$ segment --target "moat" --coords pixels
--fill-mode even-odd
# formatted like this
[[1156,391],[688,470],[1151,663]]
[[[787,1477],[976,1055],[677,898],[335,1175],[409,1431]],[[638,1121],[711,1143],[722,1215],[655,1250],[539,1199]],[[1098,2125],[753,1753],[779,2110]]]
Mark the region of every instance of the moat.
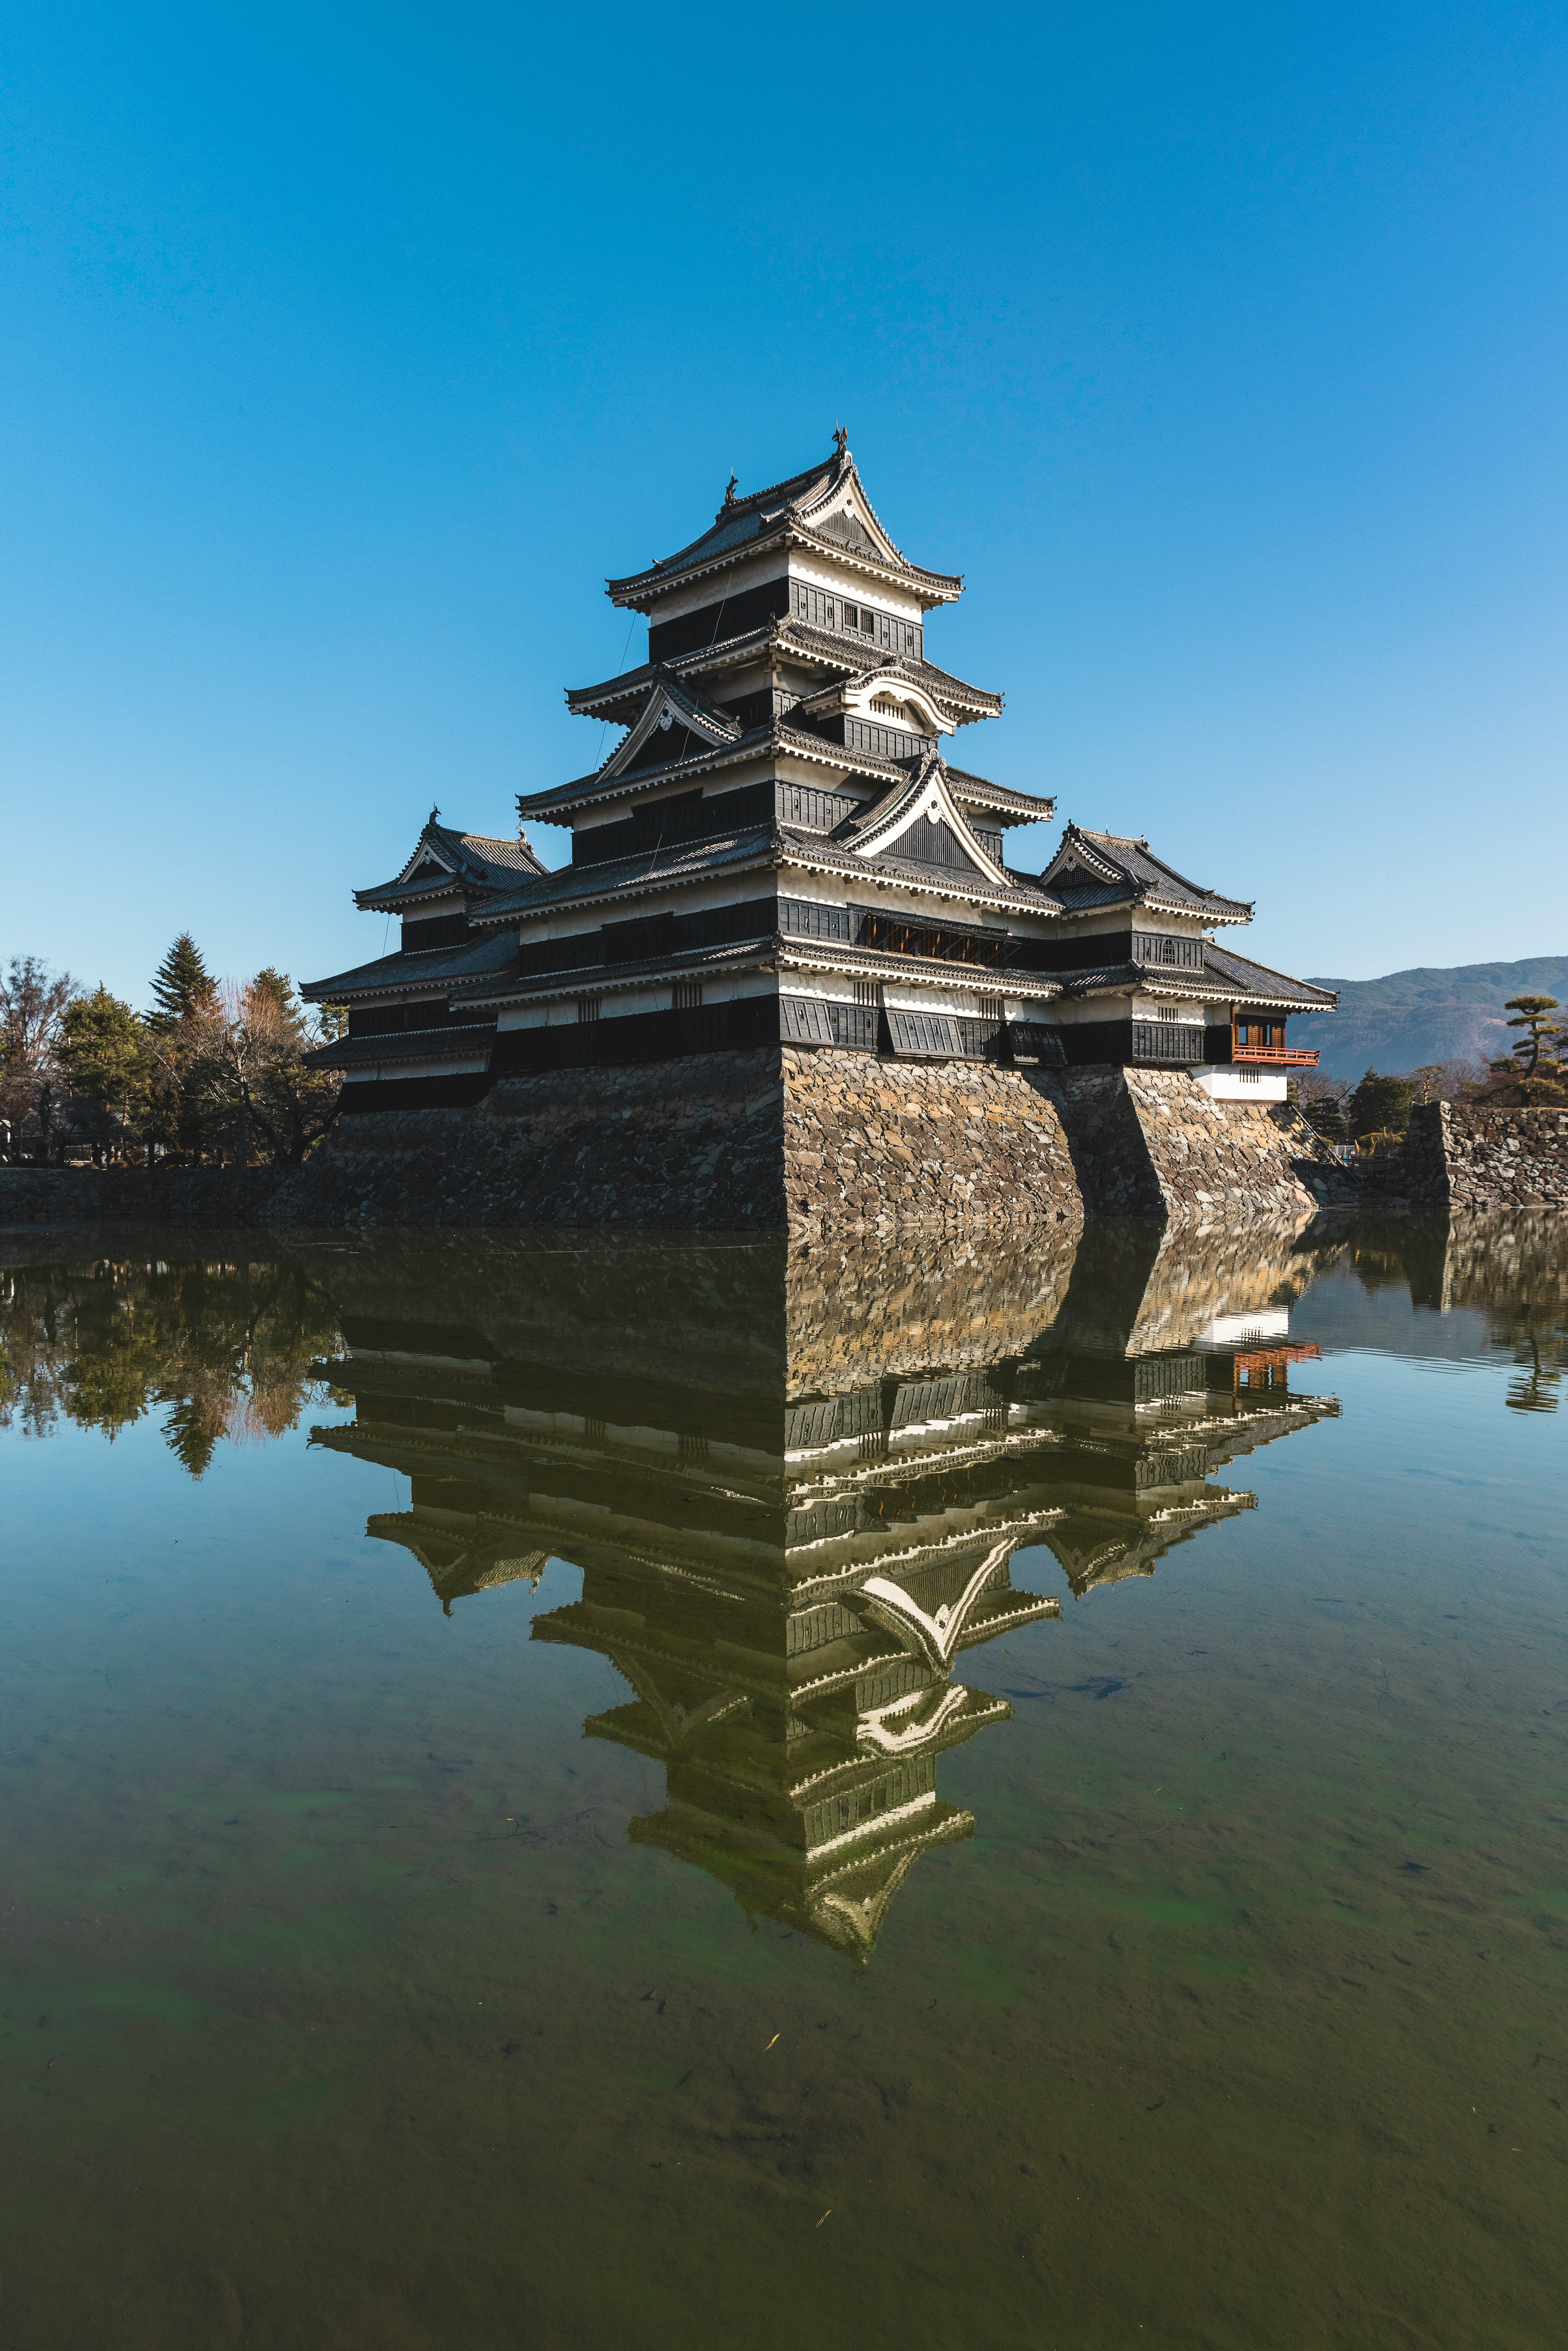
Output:
[[752,2345],[1316,2346],[1550,2345],[1564,2294],[1568,1954],[1567,1217],[1535,1210],[1461,1219],[1049,1228],[821,1240],[502,1233],[0,1232],[1,2100],[9,2190],[0,2220],[0,2346],[674,2346],[724,2324]]

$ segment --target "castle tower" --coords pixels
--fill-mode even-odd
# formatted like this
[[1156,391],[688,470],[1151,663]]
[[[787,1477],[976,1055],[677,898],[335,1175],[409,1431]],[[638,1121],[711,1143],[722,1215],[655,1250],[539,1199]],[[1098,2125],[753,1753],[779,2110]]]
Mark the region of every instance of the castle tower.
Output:
[[[841,431],[823,462],[766,489],[740,496],[733,478],[712,524],[676,553],[607,584],[612,602],[648,620],[646,658],[622,674],[567,694],[572,712],[624,732],[593,771],[517,799],[518,815],[570,830],[570,862],[547,872],[527,845],[428,826],[404,872],[358,902],[404,917],[403,953],[309,985],[307,996],[349,1006],[348,1035],[316,1058],[345,1071],[344,1112],[455,1107],[477,1101],[499,1081],[729,1054],[826,1050],[912,1064],[977,1062],[1008,1071],[1154,1065],[1190,1073],[1211,1097],[1252,1102],[1283,1099],[1287,1064],[1317,1060],[1285,1044],[1288,1014],[1333,1008],[1333,995],[1240,957],[1214,934],[1251,920],[1250,904],[1186,880],[1144,840],[1070,827],[1042,874],[1009,865],[1007,833],[1053,815],[1052,799],[991,782],[956,758],[959,731],[1000,715],[1002,698],[929,660],[925,631],[964,590],[963,578],[910,561],[883,528]],[[1015,1087],[1017,1116],[1038,1124],[1045,1086]],[[597,1097],[585,1082],[580,1107],[591,1126]]]

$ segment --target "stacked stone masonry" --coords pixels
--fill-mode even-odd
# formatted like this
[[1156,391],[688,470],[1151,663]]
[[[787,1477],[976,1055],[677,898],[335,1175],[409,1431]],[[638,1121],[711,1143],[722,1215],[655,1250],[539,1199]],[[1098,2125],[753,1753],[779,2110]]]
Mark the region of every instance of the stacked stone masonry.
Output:
[[1040,1072],[967,1062],[915,1062],[771,1046],[755,1051],[503,1081],[476,1109],[371,1113],[344,1120],[300,1171],[170,1170],[166,1172],[0,1169],[0,1224],[148,1221],[299,1227],[500,1227],[783,1233],[1049,1227],[1072,1232],[1088,1217],[1139,1217],[1212,1225],[1232,1218],[1287,1218],[1361,1197],[1460,1209],[1568,1205],[1568,1112],[1440,1104],[1417,1110],[1403,1153],[1343,1173],[1290,1107],[1214,1102],[1186,1071],[1105,1068]]
[[1151,1216],[1203,1221],[1234,1214],[1275,1217],[1303,1212],[1325,1202],[1337,1186],[1333,1165],[1299,1112],[1287,1105],[1215,1101],[1184,1070],[1124,1069],[1071,1071],[1057,1073],[1089,1214],[1099,1216]]
[[783,1159],[790,1229],[949,1228],[988,1224],[1081,1224],[1084,1211],[1058,1093],[1031,1071],[967,1062],[935,1063],[868,1059],[864,1054],[784,1048],[782,1053]]
[[1464,1210],[1527,1207],[1568,1207],[1568,1110],[1550,1108],[1499,1108],[1485,1104],[1440,1102],[1416,1107],[1403,1150],[1372,1165],[1372,1181],[1382,1192],[1416,1203]]

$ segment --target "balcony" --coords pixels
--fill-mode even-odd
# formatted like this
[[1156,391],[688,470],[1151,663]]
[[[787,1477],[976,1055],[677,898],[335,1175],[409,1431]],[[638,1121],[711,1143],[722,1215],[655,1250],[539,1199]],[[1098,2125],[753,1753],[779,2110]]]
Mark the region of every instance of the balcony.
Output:
[[1288,1067],[1312,1068],[1318,1067],[1320,1057],[1319,1050],[1285,1046],[1235,1046],[1232,1055],[1232,1062],[1239,1067],[1279,1068]]

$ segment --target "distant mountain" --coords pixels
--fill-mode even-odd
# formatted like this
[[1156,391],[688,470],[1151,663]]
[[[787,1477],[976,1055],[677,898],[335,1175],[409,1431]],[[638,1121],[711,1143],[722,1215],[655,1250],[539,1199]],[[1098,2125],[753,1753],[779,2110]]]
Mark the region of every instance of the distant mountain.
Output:
[[1406,1073],[1426,1063],[1460,1059],[1480,1062],[1512,1049],[1506,999],[1526,993],[1547,994],[1568,1004],[1568,955],[1448,968],[1416,968],[1363,982],[1320,977],[1313,984],[1339,991],[1339,1013],[1291,1018],[1288,1034],[1290,1042],[1320,1047],[1323,1075],[1358,1079],[1369,1067],[1391,1073]]

